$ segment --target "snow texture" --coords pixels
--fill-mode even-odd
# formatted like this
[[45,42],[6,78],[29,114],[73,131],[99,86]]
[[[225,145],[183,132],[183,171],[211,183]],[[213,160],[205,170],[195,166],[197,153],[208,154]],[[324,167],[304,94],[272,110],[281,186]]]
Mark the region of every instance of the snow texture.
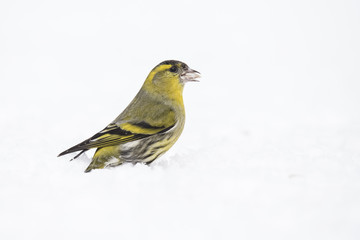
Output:
[[[360,38],[360,6],[359,1],[208,1],[86,1],[82,0],[48,1],[5,1],[0,2],[0,72],[1,88],[0,149],[1,157],[0,180],[0,239],[294,239],[360,239]],[[150,70],[160,62],[169,59],[181,60],[202,73],[201,83],[188,83],[184,92],[187,120],[183,134],[173,148],[150,166],[126,164],[120,167],[83,173],[90,160],[91,154],[70,162],[72,154],[57,159],[57,154],[91,136],[104,127],[118,115],[134,97]]]

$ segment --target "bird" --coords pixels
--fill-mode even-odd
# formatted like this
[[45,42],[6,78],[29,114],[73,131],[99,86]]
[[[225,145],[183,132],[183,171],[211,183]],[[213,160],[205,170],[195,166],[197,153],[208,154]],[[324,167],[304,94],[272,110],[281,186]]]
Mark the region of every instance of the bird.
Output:
[[97,148],[90,163],[84,172],[89,172],[95,169],[101,169],[109,167],[115,167],[127,162],[135,164],[137,163],[150,164],[173,146],[180,136],[184,128],[185,120],[185,111],[183,99],[183,93],[184,85],[188,82],[198,82],[201,76],[199,72],[188,67],[188,65],[180,61],[174,60],[166,60],[155,66],[151,71],[145,80],[140,90],[124,111],[102,130],[84,141],[60,153],[58,157],[75,152],[79,152],[72,160],[77,158],[90,149]]

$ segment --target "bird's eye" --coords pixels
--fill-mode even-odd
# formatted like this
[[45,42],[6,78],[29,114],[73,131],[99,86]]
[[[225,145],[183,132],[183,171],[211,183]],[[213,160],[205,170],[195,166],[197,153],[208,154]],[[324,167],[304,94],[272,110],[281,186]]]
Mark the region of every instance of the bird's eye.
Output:
[[178,70],[179,69],[175,66],[173,66],[169,69],[171,73],[172,72],[177,72]]

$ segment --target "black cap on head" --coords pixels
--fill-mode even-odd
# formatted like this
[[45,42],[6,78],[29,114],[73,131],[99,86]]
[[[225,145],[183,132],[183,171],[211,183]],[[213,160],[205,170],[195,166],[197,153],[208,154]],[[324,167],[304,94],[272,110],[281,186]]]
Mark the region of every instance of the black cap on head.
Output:
[[162,65],[174,65],[172,66],[176,65],[180,67],[185,70],[189,69],[188,68],[187,64],[184,63],[180,61],[174,60],[168,60],[164,61],[157,65],[156,67]]
[[162,62],[158,65],[175,65],[180,63],[181,65],[182,63],[182,62],[175,60],[167,60]]

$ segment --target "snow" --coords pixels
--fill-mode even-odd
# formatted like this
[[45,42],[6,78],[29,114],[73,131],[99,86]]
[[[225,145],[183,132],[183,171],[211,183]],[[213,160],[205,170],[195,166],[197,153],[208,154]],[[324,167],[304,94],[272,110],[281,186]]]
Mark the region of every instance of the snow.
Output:
[[[360,72],[360,4],[355,1],[230,1],[127,1],[19,1],[0,2],[0,74],[1,86],[0,151],[2,158],[0,173],[0,239],[288,239],[360,239]],[[100,131],[121,112],[136,94],[150,70],[160,62],[168,59],[182,60],[203,75],[200,83],[187,83],[184,94],[187,118],[184,132],[173,148],[150,166],[125,164],[120,167],[83,173],[90,161],[91,153],[69,163],[72,154],[57,159],[59,153]]]

